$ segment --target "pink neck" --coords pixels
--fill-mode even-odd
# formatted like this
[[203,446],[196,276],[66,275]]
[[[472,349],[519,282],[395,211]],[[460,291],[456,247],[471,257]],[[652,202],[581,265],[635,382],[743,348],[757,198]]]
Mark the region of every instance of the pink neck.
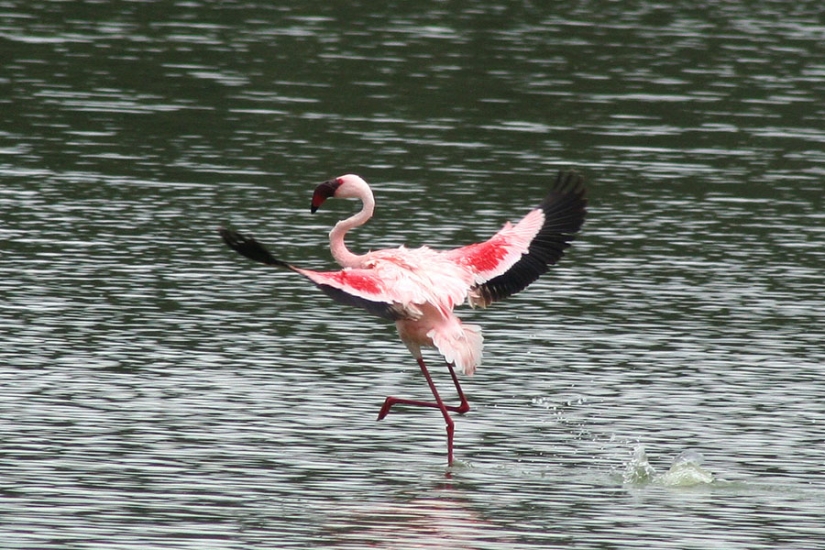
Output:
[[333,257],[342,267],[359,267],[364,255],[357,255],[350,252],[343,241],[346,234],[350,229],[363,225],[372,217],[374,209],[374,199],[370,196],[362,198],[363,202],[362,210],[358,213],[344,220],[339,221],[330,232],[330,246]]

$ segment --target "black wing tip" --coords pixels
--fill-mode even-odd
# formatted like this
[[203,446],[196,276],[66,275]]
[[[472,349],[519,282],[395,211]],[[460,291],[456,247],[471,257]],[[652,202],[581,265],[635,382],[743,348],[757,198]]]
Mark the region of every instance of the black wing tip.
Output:
[[539,207],[544,211],[548,221],[548,226],[544,229],[565,235],[569,240],[573,240],[583,225],[587,212],[588,199],[584,176],[576,170],[559,170],[555,182]]
[[226,245],[240,254],[252,260],[268,265],[290,268],[290,265],[276,258],[260,243],[251,236],[243,234],[235,230],[224,227],[220,227],[218,231]]
[[584,211],[587,204],[587,189],[584,176],[576,170],[560,170],[557,175],[556,179],[541,206],[544,208],[554,203],[558,203],[563,209]]
[[556,179],[551,192],[576,195],[583,198],[586,194],[585,178],[577,169],[563,169],[558,171]]

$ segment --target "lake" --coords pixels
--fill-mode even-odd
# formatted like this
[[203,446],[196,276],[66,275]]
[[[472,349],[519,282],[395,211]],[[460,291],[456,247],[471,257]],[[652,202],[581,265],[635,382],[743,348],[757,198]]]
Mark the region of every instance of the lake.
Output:
[[[818,2],[464,2],[275,4],[263,2],[11,2],[0,3],[0,236],[0,539],[8,549],[531,548],[825,548],[825,291],[825,102],[825,17]],[[347,238],[356,252],[404,244],[444,249],[483,240],[538,205],[560,169],[578,169],[588,181],[589,207],[585,227],[563,260],[527,290],[486,310],[460,309],[461,318],[485,329],[485,361],[474,376],[461,379],[473,410],[456,418],[456,465],[446,468],[443,421],[436,410],[400,408],[378,423],[375,418],[386,395],[427,399],[428,387],[391,323],[334,303],[301,278],[249,262],[223,246],[216,228],[228,224],[253,234],[285,260],[312,269],[333,269],[327,231],[357,205],[334,200],[313,216],[308,211],[313,188],[326,179],[352,171],[372,183],[377,202],[376,217]],[[447,370],[433,351],[425,356],[446,400],[455,400]]]

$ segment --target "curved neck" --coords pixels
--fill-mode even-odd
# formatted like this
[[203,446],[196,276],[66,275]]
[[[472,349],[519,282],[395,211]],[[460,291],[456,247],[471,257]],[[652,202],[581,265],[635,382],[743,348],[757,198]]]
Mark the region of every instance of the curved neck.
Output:
[[350,252],[343,241],[346,234],[350,229],[363,225],[372,217],[375,204],[373,196],[369,193],[361,197],[363,205],[361,211],[350,217],[337,223],[329,234],[331,251],[334,258],[342,267],[359,267],[363,256],[357,255]]

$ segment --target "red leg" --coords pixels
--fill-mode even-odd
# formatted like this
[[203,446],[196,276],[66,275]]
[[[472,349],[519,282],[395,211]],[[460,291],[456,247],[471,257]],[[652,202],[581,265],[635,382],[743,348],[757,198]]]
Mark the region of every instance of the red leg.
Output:
[[[379,414],[377,420],[382,420],[390,411],[391,407],[397,404],[428,407],[435,408],[441,408],[438,403],[407,399],[390,396],[386,398]],[[461,388],[452,364],[447,363],[449,370],[460,400],[460,406],[443,405],[447,410],[463,414],[469,411],[470,407],[468,401]],[[429,374],[427,371],[422,359],[418,359],[420,367],[422,365],[422,371],[426,373],[425,376],[429,378]]]
[[[401,398],[393,396],[386,397],[386,399],[379,413],[377,420],[382,420],[390,411],[391,407],[397,404],[415,406],[427,407],[440,409],[442,407],[437,403]],[[443,405],[446,410],[463,414],[469,410],[469,405],[463,402],[460,406]]]
[[454,369],[454,365],[450,363],[447,363],[451,377],[453,381],[460,400],[460,404],[457,408],[449,410],[454,410],[460,414],[464,414],[470,410],[469,404],[461,388],[456,374]]
[[448,412],[450,410],[461,413],[466,412],[469,408],[466,398],[460,388],[457,377],[452,366],[448,365],[455,385],[460,397],[461,403],[458,407],[445,405],[442,400],[422,358],[416,358],[435,399],[435,403],[431,402],[397,398],[392,396],[387,398],[379,413],[378,420],[382,419],[388,414],[391,407],[395,404],[402,404],[435,408],[439,409],[442,413],[446,424],[448,455],[448,465],[452,465],[453,461],[453,447],[454,423]]

